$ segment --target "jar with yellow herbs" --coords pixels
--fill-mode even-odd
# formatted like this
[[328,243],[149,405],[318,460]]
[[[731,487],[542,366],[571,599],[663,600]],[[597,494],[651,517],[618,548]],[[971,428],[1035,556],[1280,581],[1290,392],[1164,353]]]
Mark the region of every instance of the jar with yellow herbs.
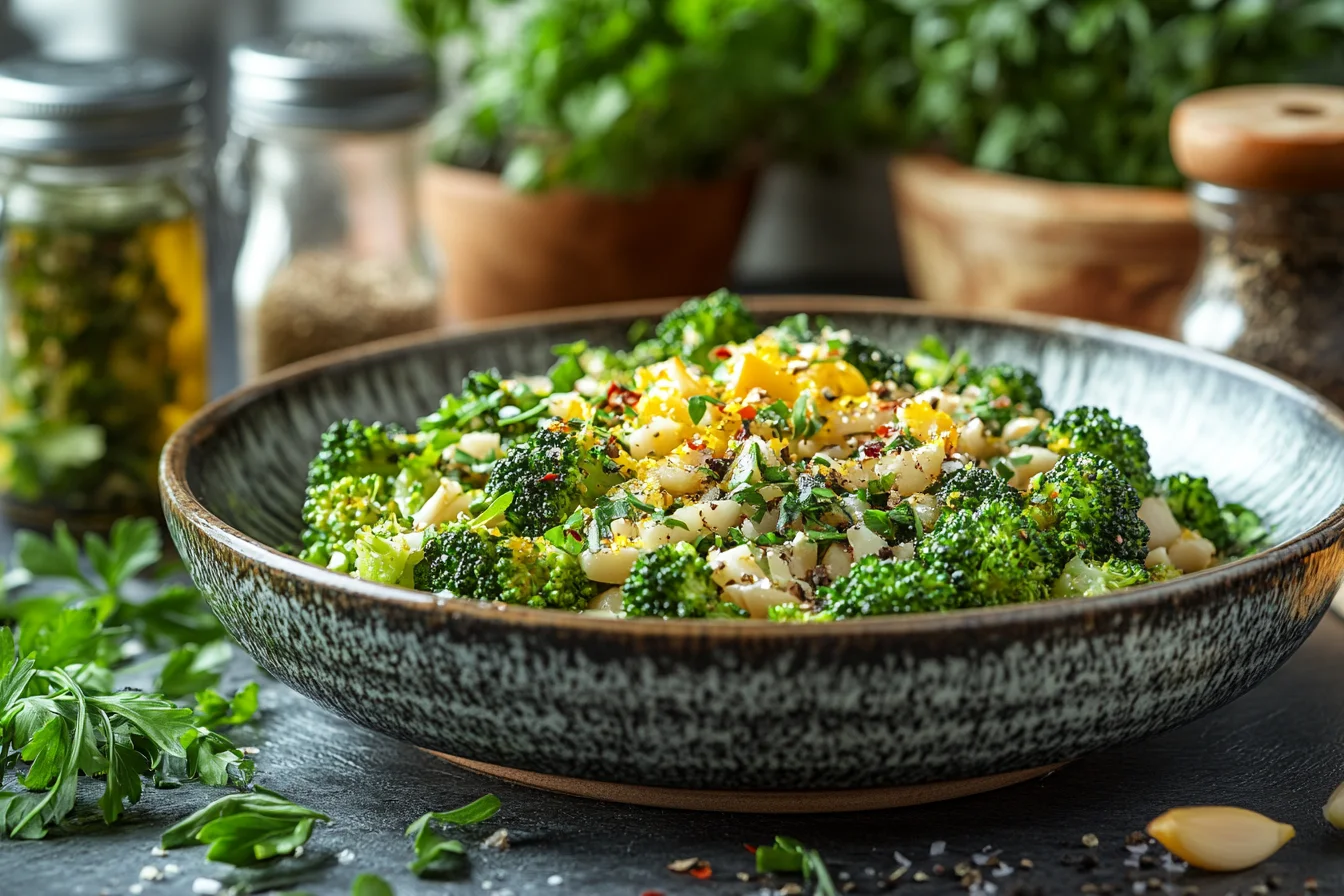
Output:
[[435,103],[434,67],[423,53],[391,38],[329,33],[304,33],[258,39],[236,47],[232,54],[232,134],[220,161],[221,186],[227,201],[246,221],[233,284],[243,376],[247,379],[292,362],[375,339],[427,329],[437,322],[436,274],[425,251],[416,192],[416,177],[423,154],[421,130]]
[[0,63],[0,416],[0,493],[9,514],[22,524],[43,526],[60,517],[77,529],[102,529],[119,516],[157,512],[157,460],[167,436],[207,398],[206,282],[200,214],[200,87],[187,69],[170,62],[144,59],[78,64],[28,57]]
[[1197,95],[1177,106],[1170,126],[1173,157],[1191,182],[1192,212],[1205,237],[1202,265],[1190,287],[1179,327],[1184,341],[1275,368],[1319,390],[1338,404],[1344,405],[1344,87],[1301,85],[1265,85],[1221,89]]

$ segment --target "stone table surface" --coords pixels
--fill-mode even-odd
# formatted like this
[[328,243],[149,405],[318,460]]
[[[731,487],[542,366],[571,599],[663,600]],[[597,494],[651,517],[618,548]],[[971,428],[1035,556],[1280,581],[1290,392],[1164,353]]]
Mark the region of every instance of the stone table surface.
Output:
[[[1235,702],[1176,731],[1084,758],[1042,779],[989,794],[924,807],[823,816],[774,816],[696,813],[606,804],[540,792],[473,774],[339,719],[264,677],[262,714],[234,739],[258,747],[256,782],[330,815],[333,821],[315,833],[298,865],[312,867],[309,878],[287,888],[313,894],[345,894],[360,871],[382,874],[400,895],[484,893],[494,896],[621,896],[792,893],[793,877],[741,880],[737,873],[755,870],[744,844],[769,843],[776,834],[793,835],[821,852],[839,883],[858,893],[881,893],[901,854],[915,863],[893,889],[914,895],[964,892],[953,870],[988,849],[1011,874],[983,874],[982,894],[1152,893],[1215,895],[1344,891],[1344,833],[1328,827],[1319,808],[1344,772],[1344,620],[1329,615],[1300,653],[1260,687]],[[162,829],[222,794],[197,785],[162,791],[146,788],[143,800],[112,828],[96,820],[41,842],[0,842],[0,895],[139,893],[160,896],[191,893],[198,878],[223,879],[231,869],[205,862],[201,849],[177,850],[164,859],[150,854]],[[1217,875],[1171,867],[1155,844],[1141,857],[1126,849],[1125,838],[1168,807],[1191,804],[1232,804],[1254,809],[1297,826],[1297,837],[1264,866],[1241,874]],[[401,831],[422,812],[458,807],[490,791],[504,804],[495,819],[470,832],[471,876],[452,882],[420,881],[404,868],[412,852]],[[668,863],[691,856],[709,861],[713,877],[702,881],[666,870]],[[181,868],[171,879],[137,885],[144,866],[163,869],[171,863]],[[505,852],[478,845],[500,826],[508,829],[511,847]],[[931,845],[945,841],[945,853],[932,859]],[[1098,847],[1083,847],[1088,833],[1097,836]],[[241,659],[233,679],[249,673]],[[80,808],[93,808],[86,790]]]

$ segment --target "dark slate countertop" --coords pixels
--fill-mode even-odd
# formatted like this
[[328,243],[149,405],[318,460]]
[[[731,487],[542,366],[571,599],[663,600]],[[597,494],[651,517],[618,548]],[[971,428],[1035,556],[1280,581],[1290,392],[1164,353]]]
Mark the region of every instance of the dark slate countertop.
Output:
[[[479,776],[337,719],[272,680],[264,679],[260,722],[239,730],[235,741],[258,746],[256,782],[329,814],[334,822],[317,830],[300,861],[321,865],[312,878],[289,888],[315,894],[345,894],[357,872],[382,874],[400,894],[486,894],[497,896],[775,894],[796,878],[741,881],[736,874],[755,870],[743,843],[767,843],[777,834],[789,834],[820,850],[840,883],[852,883],[854,893],[880,893],[899,852],[916,863],[893,890],[914,895],[965,892],[952,870],[988,847],[1015,870],[974,889],[980,894],[1159,893],[1213,896],[1306,893],[1313,878],[1323,893],[1344,891],[1344,833],[1328,827],[1319,808],[1344,772],[1344,621],[1329,615],[1301,652],[1267,682],[1233,704],[1168,734],[1081,759],[1040,780],[986,795],[901,810],[822,816],[763,816],[695,813],[605,804],[540,792]],[[162,829],[224,793],[200,785],[162,791],[146,788],[143,800],[110,829],[95,819],[76,830],[33,843],[0,841],[0,895],[59,894],[190,894],[198,877],[225,878],[229,868],[204,862],[203,849],[177,850],[165,858],[150,854]],[[1226,876],[1164,868],[1159,846],[1135,859],[1124,839],[1168,807],[1191,804],[1228,804],[1249,807],[1296,826],[1298,836],[1265,866]],[[459,807],[488,791],[502,798],[501,813],[464,839],[474,844],[499,827],[508,828],[512,846],[506,852],[473,846],[471,877],[449,882],[420,881],[404,869],[412,851],[401,831],[422,812]],[[714,875],[704,882],[666,870],[667,863],[690,856],[708,860]],[[170,880],[140,882],[141,868],[181,868]],[[916,883],[914,871],[932,872],[940,862],[946,874]],[[92,809],[97,790],[84,790],[80,809]],[[943,856],[929,858],[935,841],[947,842]],[[1100,846],[1084,848],[1085,834],[1096,834]]]

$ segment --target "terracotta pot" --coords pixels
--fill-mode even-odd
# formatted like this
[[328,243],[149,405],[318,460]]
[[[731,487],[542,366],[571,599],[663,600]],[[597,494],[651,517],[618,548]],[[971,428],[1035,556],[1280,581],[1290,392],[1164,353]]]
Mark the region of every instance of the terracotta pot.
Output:
[[911,156],[894,159],[889,167],[900,238],[909,279],[915,296],[943,306],[1015,308],[1098,320],[1165,334],[1173,331],[1176,313],[1199,258],[1199,240],[1184,193],[1173,190],[1062,183],[968,168],[941,156]]
[[447,271],[443,306],[447,320],[458,322],[550,308],[643,298],[706,293],[726,284],[752,194],[752,178],[668,185],[639,198],[620,198],[564,189],[538,194],[519,194],[509,189],[493,174],[436,164],[425,171],[422,189],[427,220],[441,251]]

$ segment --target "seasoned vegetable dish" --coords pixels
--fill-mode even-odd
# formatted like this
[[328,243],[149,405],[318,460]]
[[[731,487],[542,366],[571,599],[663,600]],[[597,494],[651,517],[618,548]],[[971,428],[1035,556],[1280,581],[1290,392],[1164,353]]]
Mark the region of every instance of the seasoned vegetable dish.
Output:
[[762,330],[737,296],[722,291],[684,304],[653,327],[637,327],[627,351],[573,344],[559,346],[550,376],[505,378],[493,370],[473,373],[411,432],[390,424],[343,420],[330,427],[309,470],[301,558],[364,579],[462,598],[629,616],[821,622],[855,617],[971,608],[1100,594],[1203,569],[1256,550],[1268,537],[1256,513],[1219,502],[1204,478],[1184,473],[1155,478],[1143,434],[1103,408],[1081,407],[1054,414],[1031,371],[1003,363],[981,367],[929,337],[903,355],[816,317],[798,315]]

